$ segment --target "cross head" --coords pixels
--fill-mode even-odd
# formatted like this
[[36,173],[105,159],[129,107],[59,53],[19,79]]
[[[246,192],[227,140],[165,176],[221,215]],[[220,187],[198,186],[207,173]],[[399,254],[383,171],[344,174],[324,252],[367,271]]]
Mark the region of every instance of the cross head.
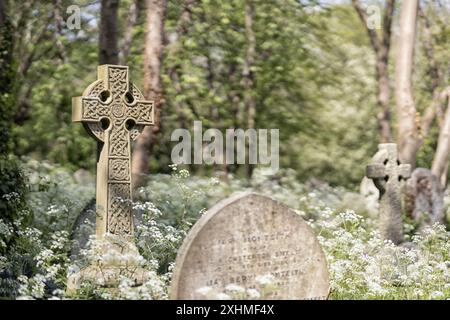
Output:
[[411,174],[411,168],[410,164],[401,164],[398,158],[397,145],[393,143],[379,144],[379,150],[373,158],[373,162],[366,167],[366,176],[371,179],[373,179],[375,184],[380,191],[380,197],[386,190],[386,184],[399,185],[401,180],[405,180],[409,178]]
[[145,126],[154,124],[154,102],[145,100],[138,88],[129,81],[128,66],[110,65],[100,65],[98,69],[98,79],[88,86],[81,97],[73,97],[72,102],[72,121],[81,122],[90,134],[99,141],[99,153],[97,161],[96,198],[97,208],[96,231],[97,237],[103,238],[107,233],[126,238],[132,238],[134,231],[131,202],[132,198],[131,164],[131,142],[137,138]]

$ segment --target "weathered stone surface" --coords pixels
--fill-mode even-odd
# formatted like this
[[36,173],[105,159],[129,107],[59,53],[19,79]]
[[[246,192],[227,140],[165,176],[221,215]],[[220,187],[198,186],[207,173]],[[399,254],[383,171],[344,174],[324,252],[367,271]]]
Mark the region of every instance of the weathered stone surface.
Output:
[[[134,223],[132,213],[131,149],[131,144],[139,135],[145,126],[154,124],[154,102],[145,100],[139,89],[129,81],[128,67],[116,65],[100,65],[98,69],[98,79],[88,86],[81,97],[73,97],[72,102],[72,121],[81,122],[90,134],[100,143],[100,147],[97,162],[96,189],[96,238],[101,241],[108,235],[124,241],[126,245],[107,244],[108,252],[118,251],[122,254],[124,250],[139,256],[133,240],[134,230]],[[83,280],[94,280],[106,270],[111,271],[106,282],[109,287],[117,284],[118,277],[124,274],[123,266],[105,264],[100,268],[96,265],[91,265],[80,271],[69,276],[68,283],[68,292],[76,291]],[[135,278],[136,285],[141,284],[142,276]],[[143,275],[146,270],[136,267]],[[74,255],[78,254],[80,248],[76,248]]]
[[[70,257],[71,261],[76,261],[82,258],[81,251],[88,248],[89,241],[90,237],[95,235],[96,208],[96,202],[94,197],[86,205],[80,213],[75,221],[73,225],[70,240],[71,238],[71,248]],[[140,226],[142,219],[142,212],[136,211],[138,212],[134,212],[134,222],[136,227]]]
[[84,91],[83,96],[73,98],[72,121],[77,122],[82,122],[90,134],[97,140],[102,142],[97,164],[96,209],[97,207],[96,233],[99,239],[108,233],[131,239],[133,235],[133,222],[131,210],[131,141],[137,138],[145,126],[154,124],[154,114],[153,101],[146,101],[138,89],[129,81],[128,66],[108,65],[100,65],[98,69],[98,80],[94,82]]
[[74,179],[76,183],[84,185],[87,185],[95,183],[95,180],[91,173],[87,170],[83,169],[78,169],[74,174]]
[[87,282],[103,288],[112,293],[116,291],[122,278],[125,277],[133,282],[133,287],[137,287],[141,285],[149,279],[149,272],[143,267],[144,261],[134,244],[121,237],[108,235],[96,242],[94,248],[90,248],[94,257],[88,257],[90,260],[87,266],[69,275],[67,283],[67,294],[72,295],[80,288],[82,284]]
[[365,197],[358,193],[351,192],[347,192],[343,194],[342,199],[338,206],[336,207],[337,211],[341,212],[345,212],[347,210],[352,210],[359,215],[366,216],[372,215],[371,214],[368,209],[367,202]]
[[371,179],[364,177],[361,182],[359,192],[365,199],[366,209],[370,217],[375,218],[378,216],[379,208],[379,201],[380,193]]
[[416,168],[413,172],[406,185],[406,190],[405,205],[407,213],[416,221],[419,222],[419,228],[434,224],[436,222],[442,223],[444,218],[443,209],[443,192],[439,180],[430,170],[423,168]]
[[256,277],[271,274],[274,278],[274,289],[262,298],[267,299],[326,299],[329,293],[329,276],[324,253],[312,230],[299,215],[284,205],[267,197],[250,193],[245,193],[233,196],[219,203],[209,210],[194,226],[185,240],[178,254],[172,280],[171,299],[205,299],[198,289],[205,287],[211,287],[219,292],[224,292],[227,285],[235,284],[248,289],[254,288]]
[[372,163],[366,167],[366,176],[374,181],[375,186],[379,189],[380,193],[379,218],[380,231],[382,238],[390,240],[396,244],[402,242],[403,238],[403,225],[401,199],[401,181],[409,178],[411,169],[409,164],[400,164],[397,153],[397,145],[392,143],[378,145],[379,150],[372,159]]
[[96,204],[95,199],[91,199],[87,205],[83,209],[76,219],[72,228],[71,236],[71,240],[72,244],[70,257],[73,262],[81,258],[80,254],[81,250],[86,249],[90,237],[95,234],[95,223],[96,217],[95,208]]

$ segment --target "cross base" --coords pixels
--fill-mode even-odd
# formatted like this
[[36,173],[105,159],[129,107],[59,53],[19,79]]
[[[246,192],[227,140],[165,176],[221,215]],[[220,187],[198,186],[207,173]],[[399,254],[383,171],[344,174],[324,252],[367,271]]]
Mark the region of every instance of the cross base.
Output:
[[91,260],[89,265],[68,276],[67,287],[66,293],[73,296],[77,291],[81,289],[83,284],[91,284],[104,289],[112,294],[117,291],[121,280],[124,277],[132,281],[134,287],[139,287],[149,279],[149,272],[143,267],[144,259],[139,253],[134,243],[113,238],[109,236],[95,244],[93,256],[87,257]]
[[105,266],[101,268],[94,266],[89,266],[68,277],[67,288],[66,292],[68,296],[76,294],[78,290],[82,289],[82,283],[91,283],[97,287],[105,289],[109,293],[113,294],[119,290],[120,281],[122,277],[125,277],[133,282],[133,287],[138,287],[144,284],[149,278],[147,275],[148,271],[140,267],[133,266],[119,267],[111,267]]

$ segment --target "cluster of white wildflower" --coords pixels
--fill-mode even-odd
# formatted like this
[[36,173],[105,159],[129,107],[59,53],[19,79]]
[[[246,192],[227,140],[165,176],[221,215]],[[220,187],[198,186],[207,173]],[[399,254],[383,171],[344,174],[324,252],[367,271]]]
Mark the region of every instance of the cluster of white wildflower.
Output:
[[265,286],[272,284],[274,280],[274,277],[270,274],[266,274],[255,277],[255,281],[260,285]]
[[57,217],[63,214],[66,215],[68,211],[68,209],[66,205],[65,204],[57,205],[51,204],[48,208],[46,213],[47,213],[48,216],[57,216]]
[[[125,242],[118,237],[112,235],[108,235],[103,239],[97,239],[93,235],[89,241],[88,249],[82,250],[82,255],[85,256],[87,264],[83,268],[89,268],[95,279],[84,279],[85,283],[81,284],[84,291],[90,291],[92,296],[103,299],[130,299],[134,300],[143,299],[168,299],[167,291],[169,280],[168,275],[161,275],[157,273],[158,261],[154,260],[145,260],[131,243]],[[117,290],[109,288],[112,280],[115,284],[118,280],[118,286]],[[144,279],[145,281],[137,285],[136,279]],[[81,268],[73,268],[72,272],[79,272]]]
[[[69,174],[57,168],[47,167],[34,168],[30,173],[32,192],[29,201],[34,217],[32,226],[23,225],[20,217],[11,225],[0,219],[0,249],[6,248],[6,243],[2,239],[17,235],[25,253],[34,260],[32,270],[18,278],[20,283],[19,292],[21,299],[63,299],[67,276],[66,271],[70,274],[88,265],[125,267],[138,265],[148,271],[143,285],[137,287],[133,278],[133,270],[124,273],[115,292],[105,289],[105,280],[99,279],[98,283],[82,285],[89,288],[96,298],[111,299],[166,299],[175,257],[185,235],[196,219],[217,201],[238,190],[252,190],[274,197],[295,209],[315,231],[327,257],[332,286],[331,299],[448,299],[450,295],[450,236],[443,225],[435,225],[422,231],[420,235],[406,236],[408,244],[399,246],[381,239],[377,229],[377,221],[367,217],[363,217],[350,210],[336,210],[342,190],[326,186],[310,188],[296,180],[294,172],[280,170],[276,173],[261,169],[255,170],[250,186],[245,182],[228,175],[228,183],[223,183],[219,179],[190,176],[188,171],[172,164],[171,175],[155,175],[146,187],[141,188],[138,194],[139,201],[131,203],[137,218],[135,231],[136,243],[141,253],[126,251],[105,251],[105,244],[93,238],[88,247],[80,252],[84,258],[79,265],[68,267],[69,243],[69,234],[76,218],[86,204],[94,195],[94,185],[82,186],[75,183]],[[199,288],[198,292],[206,299],[266,299],[276,289],[272,275],[262,274],[255,278],[255,286],[250,288],[231,283],[219,290],[212,287]],[[12,264],[8,256],[0,256],[0,271]],[[405,230],[412,235],[415,227],[412,223],[405,223]],[[16,195],[10,194],[5,199],[13,202]],[[93,298],[88,295],[80,297]]]
[[20,194],[16,192],[12,192],[5,194],[1,197],[4,199],[9,202],[12,202],[16,201],[20,198]]
[[368,222],[360,216],[351,211],[336,214],[329,208],[321,218],[311,223],[312,227],[317,231],[321,243],[327,256],[332,284],[332,299],[441,299],[450,297],[450,291],[446,285],[450,280],[450,237],[444,226],[437,224],[425,230],[422,236],[414,236],[412,243],[408,246],[396,246],[392,242],[381,240],[379,234],[373,226],[373,222]]
[[10,239],[13,235],[14,230],[12,225],[4,221],[4,220],[0,218],[0,236],[1,234],[0,241],[0,249],[6,249],[6,243],[1,239]]
[[90,236],[87,247],[80,251],[81,255],[83,258],[81,267],[89,265],[95,265],[101,267],[105,266],[109,267],[118,266],[127,266],[125,265],[136,266],[143,265],[145,261],[133,248],[130,243],[119,237],[108,233],[103,239],[99,239],[94,235]]
[[120,283],[117,292],[103,297],[107,298],[115,299],[136,300],[157,300],[168,299],[166,289],[167,285],[161,277],[157,275],[157,273],[153,271],[149,271],[147,275],[147,280],[141,285],[137,287],[135,286],[134,281],[126,277],[121,277]]
[[[19,293],[19,299],[29,299],[58,298],[63,296],[63,291],[59,289],[56,289],[52,292],[48,292],[47,288],[49,284],[53,284],[53,286],[58,286],[63,287],[66,280],[66,273],[68,258],[66,253],[68,242],[68,233],[65,231],[56,231],[51,237],[50,243],[39,252],[34,258],[37,267],[39,272],[30,277],[23,275],[19,277],[20,284]],[[39,244],[40,242],[35,243]]]
[[46,280],[44,275],[38,274],[33,277],[29,278],[23,275],[18,278],[20,283],[19,292],[20,296],[17,298],[21,300],[41,299],[44,297],[45,293]]
[[149,201],[144,201],[146,202],[133,202],[132,206],[133,210],[142,211],[146,213],[144,214],[150,215],[153,217],[158,217],[162,215],[162,213],[153,203]]
[[270,274],[264,274],[262,275],[257,275],[253,285],[249,287],[244,287],[240,285],[234,283],[230,283],[226,285],[222,288],[217,288],[209,286],[200,287],[196,291],[202,298],[206,299],[229,300],[255,300],[267,298],[271,296],[277,289],[274,284],[275,280],[274,276]]
[[175,256],[177,250],[186,234],[186,231],[178,229],[166,223],[160,221],[164,219],[164,218],[161,210],[154,205],[151,201],[146,201],[142,203],[135,202],[134,207],[138,208],[141,214],[139,221],[136,225],[136,241],[137,245],[146,259],[156,265],[153,269],[157,269],[159,266],[157,262]]

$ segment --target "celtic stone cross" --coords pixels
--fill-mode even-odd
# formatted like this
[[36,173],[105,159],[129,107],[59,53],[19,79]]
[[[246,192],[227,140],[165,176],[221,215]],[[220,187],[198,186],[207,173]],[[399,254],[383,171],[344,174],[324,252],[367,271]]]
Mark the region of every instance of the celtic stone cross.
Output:
[[401,180],[409,178],[411,173],[411,166],[408,164],[400,164],[397,153],[397,145],[393,143],[387,143],[378,145],[379,150],[372,159],[372,163],[366,167],[366,176],[374,181],[375,186],[380,190],[380,196],[379,219],[381,236],[385,239],[389,239],[396,244],[400,243],[403,239],[403,227],[401,197]]
[[102,65],[98,67],[98,79],[88,86],[81,97],[74,97],[72,101],[72,121],[81,122],[90,134],[100,142],[100,147],[97,163],[96,201],[97,205],[96,232],[97,237],[103,238],[107,233],[128,239],[132,237],[134,230],[131,202],[132,197],[131,172],[131,141],[136,139],[145,126],[154,124],[154,102],[145,100],[140,91],[129,81],[128,66]]

